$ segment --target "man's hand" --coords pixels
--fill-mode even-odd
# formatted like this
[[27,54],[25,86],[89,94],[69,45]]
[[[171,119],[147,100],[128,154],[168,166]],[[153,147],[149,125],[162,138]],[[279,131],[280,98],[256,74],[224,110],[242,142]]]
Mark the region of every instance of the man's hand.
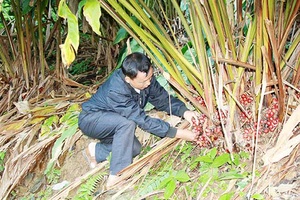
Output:
[[177,133],[176,133],[175,137],[178,138],[188,141],[195,141],[196,143],[197,134],[187,129],[177,129]]
[[186,111],[185,111],[183,115],[184,118],[192,125],[193,125],[193,118],[195,121],[196,125],[199,125],[199,118],[198,120],[199,113],[198,113],[194,111],[188,111],[190,110]]

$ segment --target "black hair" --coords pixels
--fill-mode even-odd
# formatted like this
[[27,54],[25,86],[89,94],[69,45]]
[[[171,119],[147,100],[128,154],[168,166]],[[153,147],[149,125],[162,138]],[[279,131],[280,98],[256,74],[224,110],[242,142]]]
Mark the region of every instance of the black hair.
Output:
[[134,79],[137,75],[138,71],[143,72],[145,72],[147,75],[151,66],[151,62],[149,58],[145,55],[143,53],[137,52],[135,52],[126,56],[122,63],[122,67],[121,68],[124,75],[130,77],[128,78]]

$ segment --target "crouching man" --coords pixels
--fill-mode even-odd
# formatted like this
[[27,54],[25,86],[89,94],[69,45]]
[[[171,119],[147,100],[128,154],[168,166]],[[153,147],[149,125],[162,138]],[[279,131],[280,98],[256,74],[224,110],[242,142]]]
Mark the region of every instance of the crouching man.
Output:
[[132,163],[134,157],[140,153],[141,149],[141,144],[135,135],[135,131],[137,126],[144,130],[161,138],[166,137],[175,138],[180,138],[189,141],[196,141],[196,134],[189,130],[172,127],[169,123],[160,119],[148,117],[144,110],[145,105],[149,102],[158,110],[167,112],[180,117],[183,117],[191,123],[193,118],[197,119],[196,112],[188,110],[182,101],[174,97],[170,97],[168,93],[158,82],[153,76],[153,68],[148,57],[142,53],[136,52],[127,56],[124,60],[120,69],[115,70],[107,80],[100,86],[95,94],[87,101],[82,104],[82,110],[79,116],[79,127],[84,134],[92,138],[100,140],[96,143],[90,143],[87,148],[91,161],[91,167],[95,167],[96,164],[106,160],[111,151],[110,174],[107,181],[107,187],[109,188],[119,181],[117,173]]

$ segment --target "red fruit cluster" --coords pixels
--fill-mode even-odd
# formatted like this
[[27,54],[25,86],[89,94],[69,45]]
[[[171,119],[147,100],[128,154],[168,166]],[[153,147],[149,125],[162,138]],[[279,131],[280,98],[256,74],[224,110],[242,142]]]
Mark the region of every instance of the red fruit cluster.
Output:
[[202,106],[206,107],[204,99],[200,96],[196,96],[195,98]]
[[247,93],[243,93],[240,97],[240,101],[243,106],[247,106],[251,105],[251,104],[253,101],[253,97]]
[[273,98],[271,106],[266,109],[263,113],[263,116],[261,121],[260,124],[261,125],[259,131],[260,134],[266,134],[270,132],[274,132],[278,125],[279,121],[278,115],[279,107],[278,100],[275,98]]
[[244,130],[243,134],[243,138],[247,141],[250,141],[251,140],[253,135],[255,135],[255,131],[250,127],[245,127]]
[[[228,110],[225,110],[225,112],[221,110],[220,112],[216,111],[214,117],[215,120],[216,118],[216,121],[220,122],[221,120],[222,119],[224,123],[225,123],[228,116]],[[221,116],[220,118],[220,114],[221,112]]]
[[[279,122],[278,115],[278,111],[279,107],[278,104],[278,100],[275,98],[272,99],[272,104],[266,109],[262,112],[262,115],[258,132],[260,135],[263,134],[267,134],[271,132],[274,132],[277,127]],[[254,122],[253,118],[252,117],[248,118],[247,117],[245,113],[241,113],[241,121],[244,123],[243,128],[243,137],[246,141],[250,141],[252,138],[254,134],[255,136],[257,129],[257,122]],[[253,116],[252,115],[251,111],[247,111],[249,116]]]
[[197,133],[198,137],[196,142],[198,146],[203,147],[211,147],[215,146],[216,142],[221,138],[222,138],[223,134],[221,126],[208,127],[204,128],[203,126],[208,119],[207,118],[204,114],[203,114],[198,117],[199,124],[196,124],[196,120],[195,119],[193,120],[192,129],[193,132]]
[[245,112],[241,112],[240,117],[241,122],[244,123],[248,123],[246,122],[251,123],[252,123],[253,119],[252,115],[252,111],[250,110],[245,111],[248,113],[246,114]]
[[197,133],[197,135],[200,135],[203,131],[203,124],[207,121],[207,117],[203,114],[202,113],[199,117],[198,115],[198,120],[199,124],[197,126],[196,121],[196,119],[192,119],[192,128],[193,132]]

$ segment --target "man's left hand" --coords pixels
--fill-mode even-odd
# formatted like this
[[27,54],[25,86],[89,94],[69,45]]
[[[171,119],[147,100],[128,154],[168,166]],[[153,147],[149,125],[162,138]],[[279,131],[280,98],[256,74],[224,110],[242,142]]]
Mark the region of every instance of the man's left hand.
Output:
[[192,126],[193,124],[193,119],[195,120],[195,124],[198,125],[199,125],[199,121],[198,116],[199,118],[199,113],[194,111],[188,111],[190,110],[186,111],[185,111],[183,116]]

